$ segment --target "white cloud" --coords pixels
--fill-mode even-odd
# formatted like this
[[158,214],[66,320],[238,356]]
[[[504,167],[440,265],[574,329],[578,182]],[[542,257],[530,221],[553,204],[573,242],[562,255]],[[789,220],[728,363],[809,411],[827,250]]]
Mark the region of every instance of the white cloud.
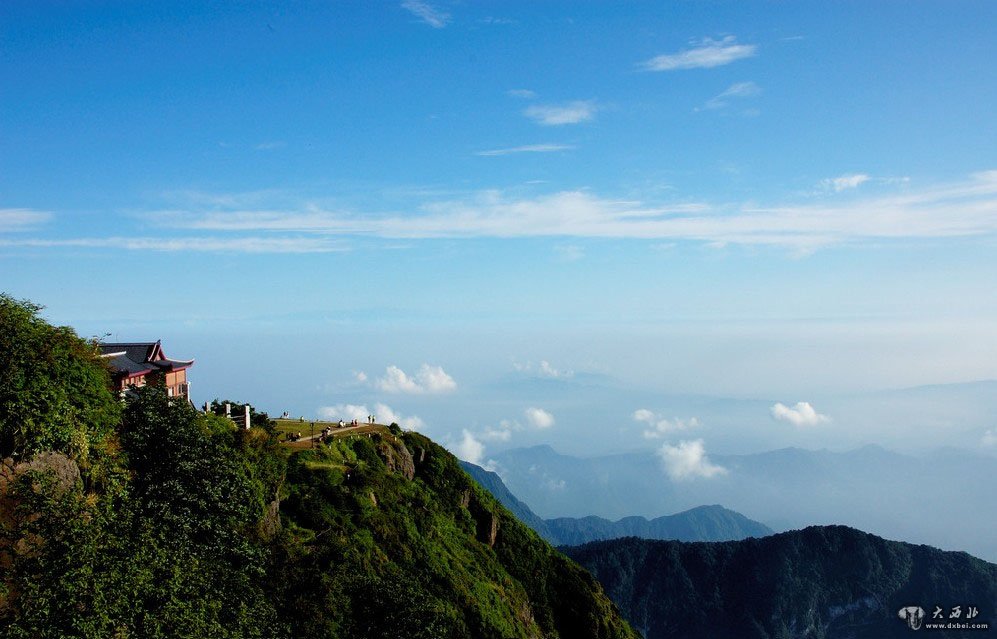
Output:
[[535,98],[537,94],[533,91],[528,89],[514,89],[507,91],[507,95],[514,97],[526,99],[531,99]]
[[478,433],[478,437],[484,441],[493,442],[506,442],[510,441],[515,431],[521,431],[525,428],[517,421],[504,419],[499,422],[498,426],[494,427],[488,426]]
[[358,383],[365,383],[368,378],[364,371],[354,371],[354,377]]
[[480,441],[468,430],[464,429],[462,432],[462,438],[460,442],[455,445],[452,451],[458,458],[471,463],[480,465],[484,457],[485,445]]
[[342,244],[332,239],[311,237],[295,238],[255,237],[220,237],[204,238],[192,237],[182,238],[174,237],[164,238],[142,237],[111,237],[109,238],[82,238],[59,240],[36,239],[14,240],[0,240],[0,246],[36,248],[106,248],[158,252],[262,253],[323,253],[347,250]]
[[371,414],[375,417],[377,423],[384,424],[398,423],[404,430],[420,430],[424,428],[425,424],[423,420],[417,416],[405,416],[396,412],[386,405],[382,403],[376,403]]
[[425,23],[437,29],[444,28],[451,20],[450,14],[439,10],[430,4],[419,0],[405,0],[401,5],[402,8],[406,9]]
[[984,446],[997,446],[997,428],[992,428],[985,431],[980,443]]
[[50,213],[28,209],[14,208],[8,209],[0,209],[0,232],[21,231],[29,230],[49,221],[52,217]]
[[534,105],[529,107],[523,112],[525,116],[543,125],[552,126],[581,123],[593,119],[598,108],[593,100],[587,101],[577,101],[556,105]]
[[477,21],[480,23],[491,25],[512,25],[517,24],[516,20],[508,18],[504,18],[492,16],[487,16]]
[[558,144],[536,144],[515,147],[477,151],[474,155],[487,157],[502,156],[514,154],[529,153],[544,153],[575,149],[576,147],[572,145]]
[[392,393],[421,394],[437,394],[451,392],[457,389],[456,381],[440,367],[423,364],[414,376],[409,376],[401,369],[395,365],[388,366],[384,376],[375,381],[375,385],[382,391]]
[[731,99],[742,99],[758,96],[761,92],[761,88],[753,82],[740,82],[732,85],[722,92],[705,103],[703,109],[714,110],[725,108],[730,103]]
[[698,68],[710,68],[725,65],[740,59],[751,57],[756,54],[756,45],[749,45],[737,44],[735,36],[727,36],[720,41],[706,38],[699,42],[698,46],[675,53],[657,56],[639,65],[644,69],[650,71],[667,71]]
[[[220,232],[275,231],[318,233],[316,249],[335,250],[328,245],[329,237],[357,235],[396,239],[450,238],[585,237],[697,241],[713,245],[765,245],[786,247],[802,253],[837,244],[893,239],[970,237],[997,234],[997,169],[974,174],[967,180],[914,189],[908,184],[898,186],[898,193],[835,203],[813,203],[769,205],[751,203],[714,206],[700,201],[658,205],[599,197],[587,191],[565,191],[533,197],[515,198],[494,190],[478,192],[465,199],[428,202],[419,207],[418,213],[382,215],[334,213],[306,201],[291,211],[227,210],[162,211],[146,214],[150,221],[168,227]],[[178,248],[189,241],[177,239]]]
[[529,407],[524,412],[528,422],[533,426],[539,429],[546,429],[552,427],[555,423],[555,419],[553,415],[547,411],[536,407]]
[[497,428],[488,427],[480,433],[480,436],[483,440],[493,442],[506,442],[510,441],[512,434],[512,430],[501,426]]
[[366,421],[367,416],[371,414],[366,405],[340,404],[336,405],[321,407],[318,412],[320,418],[328,421],[338,421],[336,420],[350,421],[357,419],[362,423]]
[[674,480],[684,480],[698,477],[707,478],[728,473],[727,469],[711,463],[706,455],[703,440],[699,439],[690,441],[681,441],[676,447],[666,443],[656,452],[662,461],[663,467],[668,476]]
[[366,404],[355,405],[351,404],[338,404],[319,408],[318,413],[321,419],[331,421],[343,420],[348,422],[355,419],[364,424],[368,416],[373,415],[379,424],[388,424],[395,423],[407,430],[415,430],[422,429],[425,425],[422,419],[416,416],[404,416],[396,412],[383,403],[377,403],[371,411]]
[[698,419],[694,417],[687,419],[675,418],[670,420],[659,416],[648,409],[638,409],[633,414],[633,420],[647,424],[649,428],[643,431],[643,437],[647,439],[652,439],[661,438],[670,433],[677,432],[699,427],[701,425]]
[[847,189],[853,189],[870,180],[870,176],[866,174],[848,174],[833,178],[829,178],[822,180],[821,185],[825,190],[833,190],[837,193]]
[[521,364],[517,362],[513,362],[513,366],[517,371],[531,375],[535,375],[538,377],[551,379],[568,378],[572,377],[575,373],[571,370],[563,369],[559,369],[555,367],[546,360],[541,360],[538,365],[531,362]]
[[830,422],[831,418],[816,411],[809,402],[798,402],[795,406],[789,407],[781,403],[777,403],[769,409],[774,419],[790,423],[797,427],[808,427]]
[[538,369],[538,373],[541,377],[554,378],[561,378],[573,376],[573,371],[567,370],[561,370],[554,367],[546,360],[541,360]]
[[566,481],[562,479],[558,479],[549,477],[545,477],[542,484],[548,491],[554,492],[563,491],[566,487]]

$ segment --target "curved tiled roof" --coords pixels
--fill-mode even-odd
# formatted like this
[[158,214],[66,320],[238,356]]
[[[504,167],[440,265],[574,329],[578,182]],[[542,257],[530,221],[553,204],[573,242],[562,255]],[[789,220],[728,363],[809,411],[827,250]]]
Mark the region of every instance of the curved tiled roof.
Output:
[[168,358],[162,351],[161,341],[154,342],[131,342],[101,343],[99,346],[102,356],[108,359],[110,366],[115,369],[117,374],[131,376],[140,375],[157,370],[165,372],[181,370],[193,365],[194,360],[176,360]]

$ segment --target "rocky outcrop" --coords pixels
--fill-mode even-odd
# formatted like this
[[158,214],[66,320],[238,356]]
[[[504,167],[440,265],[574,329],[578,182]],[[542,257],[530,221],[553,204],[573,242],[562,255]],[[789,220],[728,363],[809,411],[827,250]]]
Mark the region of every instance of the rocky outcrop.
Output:
[[[54,497],[61,496],[74,487],[80,479],[80,471],[76,462],[64,454],[56,452],[43,452],[37,454],[27,461],[17,462],[10,458],[4,459],[0,465],[0,523],[7,525],[13,516],[17,501],[11,492],[14,485],[29,473],[35,472],[43,474],[46,480],[45,489]],[[32,487],[35,490],[42,490],[41,485],[36,482]]]
[[279,499],[275,499],[267,504],[264,514],[260,521],[258,528],[261,539],[267,542],[272,541],[282,531],[282,525],[280,517],[280,503]]
[[416,463],[413,456],[401,441],[396,438],[390,438],[388,439],[382,439],[378,447],[378,451],[389,471],[396,472],[410,480],[414,478],[416,470]]

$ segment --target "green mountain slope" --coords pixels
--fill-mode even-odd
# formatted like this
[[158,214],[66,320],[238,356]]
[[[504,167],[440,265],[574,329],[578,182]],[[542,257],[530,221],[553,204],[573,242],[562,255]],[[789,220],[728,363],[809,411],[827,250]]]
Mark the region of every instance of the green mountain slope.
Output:
[[462,471],[456,458],[421,435],[388,429],[360,436],[328,438],[314,449],[288,455],[265,415],[259,428],[240,430],[223,417],[202,414],[154,385],[132,390],[123,401],[110,393],[108,373],[95,345],[43,321],[34,305],[0,295],[0,639],[18,639],[317,638],[498,639],[637,639],[591,575],[540,539]]
[[[594,573],[631,623],[649,639],[682,638],[737,639],[799,637],[808,639],[910,637],[912,631],[898,614],[901,608],[912,606],[926,610],[923,625],[931,623],[936,606],[941,608],[942,622],[947,623],[954,607],[959,605],[962,623],[972,607],[979,613],[971,622],[990,624],[991,632],[997,619],[997,566],[963,554],[887,540],[846,527],[828,525],[736,542],[692,543],[641,540],[633,538],[596,542],[563,550]],[[988,634],[965,630],[931,630],[929,637],[968,637]]]
[[647,539],[670,539],[682,541],[727,541],[769,535],[774,532],[765,525],[718,505],[702,506],[678,513],[649,520],[643,517],[633,516],[614,521],[598,517],[542,519],[511,493],[497,474],[467,462],[461,462],[461,466],[483,487],[493,495],[520,520],[554,545],[576,545],[599,540],[632,536]]
[[[462,471],[456,458],[420,434],[402,433],[338,439],[318,450],[300,453],[291,458],[288,473],[290,495],[281,508],[308,558],[288,563],[283,569],[285,583],[296,584],[283,592],[295,614],[290,618],[304,620],[292,628],[294,636],[325,636],[320,627],[339,628],[342,636],[636,638],[590,575],[551,547],[520,522]],[[315,585],[301,591],[301,582]]]
[[555,545],[559,543],[558,539],[549,529],[545,520],[537,515],[524,503],[517,498],[506,486],[498,474],[466,461],[461,461],[460,465],[476,482],[493,496],[519,520],[527,525],[549,542]]

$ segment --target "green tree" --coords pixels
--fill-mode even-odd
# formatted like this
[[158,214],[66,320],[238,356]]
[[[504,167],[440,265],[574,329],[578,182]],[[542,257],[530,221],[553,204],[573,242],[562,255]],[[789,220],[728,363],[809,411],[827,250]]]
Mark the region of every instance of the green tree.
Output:
[[128,398],[121,426],[121,444],[133,474],[129,504],[133,525],[131,537],[145,540],[152,578],[146,590],[137,593],[142,605],[134,627],[145,637],[211,636],[226,637],[262,637],[281,636],[274,609],[265,590],[268,549],[258,530],[281,471],[278,462],[261,463],[265,450],[273,458],[277,453],[235,429],[228,422],[200,415],[189,403],[168,398],[161,388],[140,388]]
[[0,293],[0,458],[25,459],[40,451],[58,451],[68,453],[85,469],[89,467],[89,457],[93,448],[102,446],[118,421],[120,406],[110,388],[108,369],[100,357],[95,343],[79,338],[71,328],[52,326],[39,317],[40,306]]

